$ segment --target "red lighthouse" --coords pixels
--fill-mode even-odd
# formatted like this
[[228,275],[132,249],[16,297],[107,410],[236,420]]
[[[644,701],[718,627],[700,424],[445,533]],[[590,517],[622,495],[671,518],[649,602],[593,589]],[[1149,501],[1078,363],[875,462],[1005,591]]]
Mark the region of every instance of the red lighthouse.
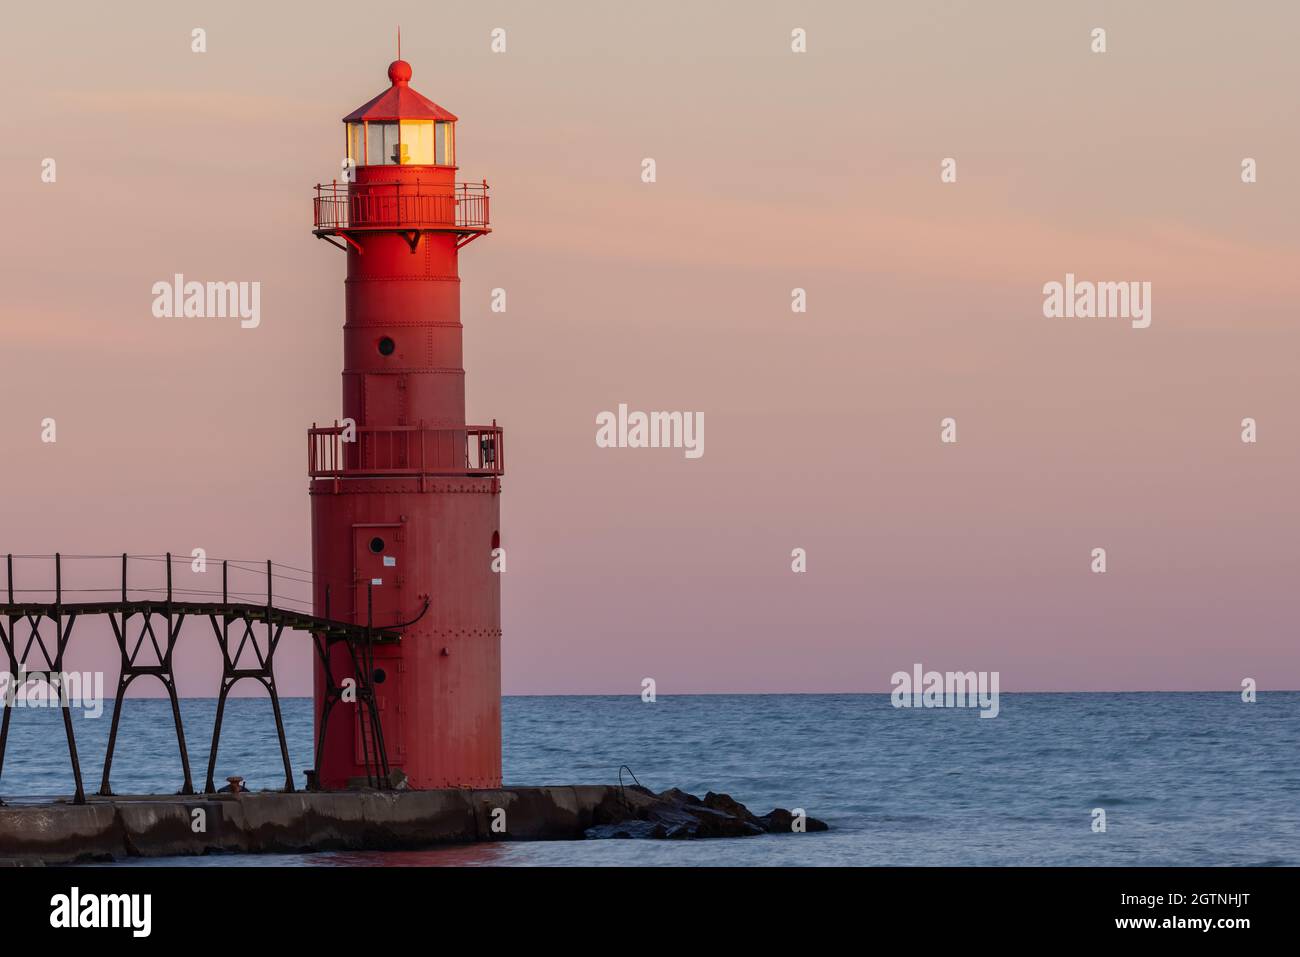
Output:
[[309,432],[315,606],[317,616],[372,626],[378,639],[364,650],[343,642],[321,642],[315,682],[318,782],[331,789],[368,777],[382,748],[388,766],[403,771],[412,787],[498,787],[501,783],[500,678],[500,584],[493,553],[499,546],[499,502],[504,447],[499,427],[466,425],[458,260],[460,248],[489,231],[487,185],[456,183],[456,116],[410,88],[411,66],[400,58],[388,67],[389,89],[344,118],[349,181],[317,187],[314,233],[347,252],[341,422]]

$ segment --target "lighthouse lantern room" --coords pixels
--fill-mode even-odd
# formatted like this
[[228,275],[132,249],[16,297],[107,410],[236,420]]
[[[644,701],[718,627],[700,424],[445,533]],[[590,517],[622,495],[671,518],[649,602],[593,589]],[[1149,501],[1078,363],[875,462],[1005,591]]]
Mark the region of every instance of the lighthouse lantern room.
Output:
[[409,87],[410,65],[398,59],[389,69],[390,88],[344,118],[346,133],[346,155],[353,166],[414,165],[455,167],[454,130],[457,117]]

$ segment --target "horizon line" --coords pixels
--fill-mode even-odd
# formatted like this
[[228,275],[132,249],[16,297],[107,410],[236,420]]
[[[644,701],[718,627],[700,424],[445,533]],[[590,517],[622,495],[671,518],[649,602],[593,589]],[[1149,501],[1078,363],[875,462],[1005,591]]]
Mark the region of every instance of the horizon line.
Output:
[[[1165,690],[1153,689],[1131,690],[1038,690],[1000,691],[999,695],[1126,695],[1149,694],[1231,694],[1238,697],[1242,691],[1238,689],[1189,689]],[[669,694],[659,693],[655,697],[726,697],[749,696],[891,696],[893,691],[760,691],[746,692],[724,691],[720,692],[677,692]],[[532,692],[503,694],[501,698],[558,697],[602,697],[606,698],[641,697],[637,692],[608,693],[604,692]],[[1300,688],[1257,689],[1255,694],[1300,693]],[[168,700],[167,695],[128,695],[126,700]],[[315,700],[311,694],[279,694],[280,700]],[[217,700],[217,696],[193,695],[177,695],[182,700]],[[230,694],[228,698],[258,698],[257,694],[242,695]]]

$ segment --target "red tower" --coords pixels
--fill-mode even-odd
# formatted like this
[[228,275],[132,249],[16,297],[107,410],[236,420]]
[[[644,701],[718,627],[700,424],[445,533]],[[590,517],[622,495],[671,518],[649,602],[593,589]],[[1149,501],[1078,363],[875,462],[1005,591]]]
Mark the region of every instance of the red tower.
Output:
[[[367,707],[337,696],[331,686],[349,677],[372,691],[390,767],[403,770],[413,788],[501,786],[500,677],[500,584],[492,551],[499,546],[499,496],[504,454],[500,428],[466,425],[458,257],[461,247],[489,231],[487,184],[456,183],[455,116],[410,88],[411,66],[400,58],[388,67],[389,89],[344,118],[348,164],[344,182],[317,187],[314,233],[347,251],[341,421],[330,428],[312,428],[309,438],[316,615],[400,632],[400,640],[374,644],[372,664],[340,642],[329,647],[330,675],[318,660],[315,685],[319,786],[334,789],[366,776],[376,745]],[[331,696],[335,700],[321,740],[322,719]]]

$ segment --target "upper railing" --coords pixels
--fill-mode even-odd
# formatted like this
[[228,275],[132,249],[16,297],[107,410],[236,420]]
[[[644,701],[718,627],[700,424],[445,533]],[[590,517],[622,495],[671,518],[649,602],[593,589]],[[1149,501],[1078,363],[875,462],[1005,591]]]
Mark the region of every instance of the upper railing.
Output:
[[486,231],[489,223],[489,200],[487,184],[457,183],[453,192],[428,184],[388,181],[363,183],[333,183],[316,186],[317,195],[314,200],[314,221],[316,230],[370,228],[377,229],[442,228],[472,231]]
[[504,470],[503,430],[494,424],[489,426],[468,425],[462,428],[427,428],[422,425],[390,426],[356,426],[354,433],[344,426],[314,427],[309,430],[309,473],[312,478],[337,478],[380,476],[463,476],[468,475],[501,476]]

